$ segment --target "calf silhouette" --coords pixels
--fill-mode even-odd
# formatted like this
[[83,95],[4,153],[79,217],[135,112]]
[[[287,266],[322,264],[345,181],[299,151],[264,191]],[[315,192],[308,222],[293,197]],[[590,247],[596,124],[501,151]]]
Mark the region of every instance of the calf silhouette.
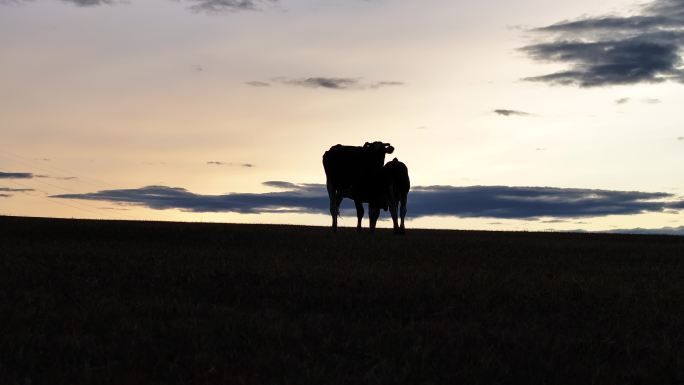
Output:
[[[395,158],[383,167],[373,190],[374,194],[368,202],[369,206],[370,232],[374,232],[381,208],[386,211],[388,207],[392,217],[393,223],[393,230],[395,234],[405,234],[405,226],[404,222],[407,211],[407,198],[410,187],[410,181],[407,166]],[[355,201],[357,208],[357,217],[359,214],[359,204]],[[361,205],[361,216],[363,216],[363,209]]]

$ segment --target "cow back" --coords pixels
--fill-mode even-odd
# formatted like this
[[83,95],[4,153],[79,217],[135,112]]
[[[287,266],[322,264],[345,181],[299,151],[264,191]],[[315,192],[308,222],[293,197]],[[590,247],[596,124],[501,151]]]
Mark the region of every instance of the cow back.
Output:
[[353,186],[357,191],[357,194],[367,195],[365,191],[372,182],[379,174],[384,162],[384,152],[375,151],[363,147],[335,145],[323,154],[323,163],[327,179],[337,189],[346,189]]

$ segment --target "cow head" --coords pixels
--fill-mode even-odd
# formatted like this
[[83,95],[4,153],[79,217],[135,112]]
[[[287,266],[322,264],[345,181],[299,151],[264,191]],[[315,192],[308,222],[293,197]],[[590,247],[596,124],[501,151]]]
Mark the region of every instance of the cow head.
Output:
[[376,141],[371,143],[370,142],[366,142],[363,147],[367,149],[371,149],[371,150],[383,153],[383,155],[386,153],[391,155],[394,151],[394,147],[392,147],[389,143],[379,142],[381,141]]

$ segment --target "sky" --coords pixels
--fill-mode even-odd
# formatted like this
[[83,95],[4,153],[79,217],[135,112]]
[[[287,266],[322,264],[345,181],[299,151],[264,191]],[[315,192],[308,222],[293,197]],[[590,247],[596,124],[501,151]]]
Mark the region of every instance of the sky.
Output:
[[[321,155],[334,144],[358,145],[379,139],[397,148],[386,160],[396,157],[408,166],[412,188],[408,200],[407,227],[429,228],[546,231],[621,231],[684,234],[684,117],[680,111],[684,93],[684,0],[627,1],[623,0],[555,2],[536,0],[252,0],[0,0],[0,214],[48,217],[330,225]],[[341,226],[356,226],[353,203],[345,200]],[[380,227],[390,226],[386,212]]]

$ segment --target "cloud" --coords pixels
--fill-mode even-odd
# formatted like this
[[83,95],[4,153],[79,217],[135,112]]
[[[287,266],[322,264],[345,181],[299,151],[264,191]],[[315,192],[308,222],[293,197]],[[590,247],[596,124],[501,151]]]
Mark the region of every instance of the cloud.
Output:
[[652,235],[675,235],[684,236],[684,225],[679,227],[673,227],[653,228],[649,229],[645,228],[623,229],[610,230],[608,233],[637,234]]
[[120,1],[110,0],[62,0],[62,1],[83,7],[91,6],[106,5],[110,5],[118,3],[120,3]]
[[287,189],[294,190],[298,188],[298,185],[294,183],[283,181],[267,181],[262,183],[265,186],[272,187],[282,189]]
[[506,109],[497,109],[493,111],[494,113],[503,116],[528,116],[532,114],[526,112],[514,110]]
[[328,205],[328,199],[327,194],[321,194],[322,185],[298,184],[293,188],[286,191],[256,194],[252,193],[235,193],[220,195],[204,195],[192,193],[183,188],[162,186],[149,186],[137,189],[117,190],[108,190],[87,194],[68,194],[52,196],[56,198],[81,199],[104,201],[129,204],[156,209],[178,209],[193,212],[225,212],[248,213],[262,213],[291,212],[304,213],[323,212]]
[[[210,13],[221,13],[245,10],[259,10],[261,5],[271,3],[275,3],[279,0],[171,0],[175,2],[181,2],[187,4],[187,8],[192,11]],[[124,3],[128,3],[130,0],[60,0],[63,2],[75,5],[81,7],[88,7],[104,5],[112,5]],[[16,4],[32,2],[35,0],[0,0],[0,5]]]
[[200,12],[217,13],[244,10],[258,10],[260,9],[259,5],[266,3],[274,3],[278,0],[185,0],[185,2],[194,4],[187,7],[191,10]]
[[[640,102],[647,104],[657,104],[661,103],[661,100],[656,98],[644,98],[639,100],[642,101]],[[632,101],[632,99],[630,98],[622,98],[617,100],[616,99],[616,104],[626,104]]]
[[359,79],[349,78],[316,77],[309,77],[311,78],[293,79],[284,79],[282,82],[289,85],[313,88],[323,88],[340,90],[341,89],[348,89],[353,87],[357,87],[359,83]]
[[14,188],[0,187],[0,197],[7,198],[12,196],[13,195],[9,193],[18,192],[20,193],[25,192],[30,192],[35,190],[28,188],[22,188],[18,189]]
[[354,89],[358,90],[367,89],[376,89],[388,87],[393,87],[405,85],[405,83],[398,81],[381,81],[370,83],[364,83],[361,78],[329,77],[288,78],[274,78],[272,81],[286,85],[310,88],[322,88],[336,90],[343,90]]
[[642,100],[642,101],[647,104],[657,104],[661,103],[661,100],[656,98],[646,98]]
[[[599,217],[609,215],[626,215],[650,212],[664,212],[684,208],[684,201],[674,201],[675,196],[665,193],[579,189],[566,189],[546,187],[475,186],[467,187],[442,186],[419,186],[413,188],[409,194],[408,206],[411,218],[430,216],[481,217],[505,219],[566,218]],[[182,188],[162,186],[149,186],[136,189],[108,190],[85,194],[66,194],[52,196],[56,198],[94,200],[128,204],[157,209],[177,209],[194,212],[274,213],[274,212],[327,214],[329,209],[327,192],[324,184],[298,184],[282,181],[270,181],[263,184],[281,191],[262,193],[232,193],[220,195],[205,195],[193,193]]]
[[250,82],[246,82],[246,84],[255,87],[270,87],[271,84],[266,82],[258,81],[248,81]]
[[31,173],[17,172],[0,172],[0,179],[30,179],[34,177],[35,176]]
[[402,86],[406,84],[404,82],[396,81],[381,81],[370,85],[370,88],[375,89],[385,87],[386,87]]
[[62,177],[46,175],[29,173],[23,172],[0,172],[0,179],[24,179],[41,178],[45,179],[68,180],[75,180],[79,178],[71,176],[66,177]]
[[638,14],[629,16],[584,17],[571,21],[565,21],[532,30],[546,40],[520,48],[531,58],[538,61],[565,64],[567,69],[561,71],[527,78],[525,80],[542,82],[561,85],[574,85],[582,87],[595,87],[671,81],[684,82],[684,71],[680,54],[684,44],[684,0],[655,0],[648,4],[641,6]]
[[79,178],[71,176],[66,177],[62,177],[46,175],[34,175],[35,178],[42,178],[60,180],[76,180]]
[[228,162],[214,161],[210,161],[206,163],[209,165],[228,166],[237,166],[247,168],[251,168],[255,167],[255,165],[250,163],[236,163]]
[[415,188],[410,192],[411,210],[424,215],[454,215],[464,217],[488,217],[517,219],[547,217],[568,218],[593,217],[611,215],[636,214],[644,212],[662,212],[669,208],[666,198],[672,198],[671,194],[583,189],[567,189],[544,187],[474,186],[470,187],[433,186]]
[[681,136],[677,138],[677,140],[682,141],[684,141],[684,136]]
[[29,192],[34,191],[34,189],[26,188],[16,189],[14,188],[0,187],[0,192]]

